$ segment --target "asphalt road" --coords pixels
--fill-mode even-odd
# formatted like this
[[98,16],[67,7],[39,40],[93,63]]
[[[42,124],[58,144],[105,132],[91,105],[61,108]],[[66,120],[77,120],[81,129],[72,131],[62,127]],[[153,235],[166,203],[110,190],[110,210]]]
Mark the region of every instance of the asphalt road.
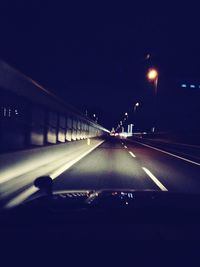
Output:
[[141,190],[148,189],[188,193],[200,193],[200,167],[199,165],[174,156],[143,145],[135,141],[131,142],[125,140],[113,139],[115,138],[106,141],[92,152],[54,180],[54,190],[65,190],[94,189],[98,190],[103,189],[132,189]]

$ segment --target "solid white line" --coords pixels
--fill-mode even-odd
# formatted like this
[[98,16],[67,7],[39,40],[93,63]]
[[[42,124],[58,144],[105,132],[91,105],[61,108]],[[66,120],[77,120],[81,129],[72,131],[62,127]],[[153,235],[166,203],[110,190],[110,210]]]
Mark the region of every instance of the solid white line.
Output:
[[162,191],[168,191],[164,185],[150,172],[147,168],[143,167],[142,168],[146,173],[154,182]]
[[125,146],[123,147],[127,149],[127,146]]
[[50,176],[53,180],[54,179],[64,172],[68,169],[73,165],[79,161],[90,153],[104,142],[104,139],[103,141],[99,143],[88,151],[83,154],[75,159],[67,163],[61,167],[59,168],[55,171],[51,173],[50,172]]
[[[15,206],[20,204],[21,203],[34,193],[38,191],[39,189],[34,186],[30,186],[29,188],[25,190],[20,194],[14,198],[7,202],[7,204],[3,207],[7,208],[11,208]],[[79,161],[90,153],[104,142],[104,140],[102,141],[88,151],[83,154],[75,159],[71,161],[59,168],[55,171],[51,173],[50,174],[49,176],[53,179],[57,178],[57,177],[68,169],[73,165]]]
[[129,153],[131,156],[135,158],[136,157],[130,150]]
[[169,152],[163,150],[149,145],[135,141],[133,142],[135,142],[142,145],[158,151],[166,154],[177,158],[185,161],[196,165],[199,166],[200,166],[200,163],[184,158],[175,154],[173,154]]

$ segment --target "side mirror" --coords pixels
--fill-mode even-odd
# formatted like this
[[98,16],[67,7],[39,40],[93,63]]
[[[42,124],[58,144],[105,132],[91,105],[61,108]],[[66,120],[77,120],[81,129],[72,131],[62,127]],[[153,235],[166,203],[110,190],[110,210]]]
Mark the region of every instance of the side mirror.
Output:
[[51,177],[47,176],[42,176],[38,178],[34,181],[34,186],[47,193],[48,194],[52,194],[53,181]]

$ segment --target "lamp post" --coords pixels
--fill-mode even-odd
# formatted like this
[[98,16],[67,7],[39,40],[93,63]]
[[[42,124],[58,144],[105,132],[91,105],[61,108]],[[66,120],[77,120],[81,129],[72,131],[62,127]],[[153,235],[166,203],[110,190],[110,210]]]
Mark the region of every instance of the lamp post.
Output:
[[138,108],[140,104],[137,102],[136,104],[135,102],[134,109],[134,114],[136,112],[137,108],[137,106]]
[[[133,117],[134,123],[137,127],[138,126],[138,122],[136,114],[137,109],[140,105],[139,101],[138,103],[137,101],[134,105],[134,112]],[[133,127],[133,126],[132,125],[132,127]]]
[[125,112],[124,116],[125,114],[124,123],[124,130],[125,132],[128,126],[128,122],[129,118],[128,116],[128,112]]
[[155,124],[152,129],[152,132],[155,132],[155,125],[157,124],[158,108],[157,102],[157,98],[156,95],[157,97],[158,81],[158,75],[159,77],[158,71],[154,68],[150,68],[147,73],[147,80],[148,78],[149,82],[153,82],[154,83],[155,95],[155,119],[154,124]]
[[154,68],[150,68],[147,73],[147,77],[149,81],[154,83],[155,91],[155,95],[157,95],[158,80],[158,71]]

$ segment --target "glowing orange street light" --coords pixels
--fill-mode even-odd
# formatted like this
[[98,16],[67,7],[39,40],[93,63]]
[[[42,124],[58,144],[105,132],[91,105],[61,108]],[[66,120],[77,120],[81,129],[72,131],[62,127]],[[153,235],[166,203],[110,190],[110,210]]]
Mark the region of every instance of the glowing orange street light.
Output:
[[150,82],[154,82],[155,88],[155,93],[157,93],[158,78],[158,71],[154,68],[152,68],[148,70],[147,77]]
[[149,69],[148,73],[147,74],[148,79],[151,81],[155,80],[158,76],[158,73],[156,69]]

